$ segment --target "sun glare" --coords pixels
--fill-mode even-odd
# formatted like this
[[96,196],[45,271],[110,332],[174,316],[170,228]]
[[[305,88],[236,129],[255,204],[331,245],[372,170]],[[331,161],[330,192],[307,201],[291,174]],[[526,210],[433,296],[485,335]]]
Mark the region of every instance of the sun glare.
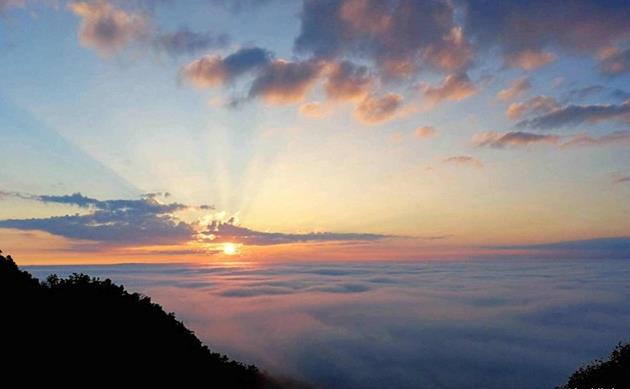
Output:
[[225,243],[223,246],[223,253],[227,255],[233,255],[237,253],[237,248],[235,244],[231,243]]

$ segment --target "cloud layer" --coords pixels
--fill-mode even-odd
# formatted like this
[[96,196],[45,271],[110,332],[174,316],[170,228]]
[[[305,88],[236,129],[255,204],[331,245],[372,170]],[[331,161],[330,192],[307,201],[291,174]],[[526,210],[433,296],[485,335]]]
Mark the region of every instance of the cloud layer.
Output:
[[628,278],[630,274],[630,262],[599,257],[598,261],[545,259],[441,261],[398,263],[290,263],[252,266],[248,264],[227,266],[221,264],[185,265],[56,267],[32,267],[28,270],[42,278],[52,272],[62,275],[83,272],[121,282],[133,290],[148,294],[169,311],[173,311],[210,347],[274,373],[287,374],[321,387],[374,388],[438,388],[451,389],[469,387],[527,389],[560,385],[579,365],[604,356],[620,341],[626,339],[630,318]]
[[178,214],[183,211],[196,211],[206,214],[214,208],[208,205],[193,206],[174,202],[168,203],[159,200],[170,197],[168,193],[151,193],[134,200],[99,200],[77,193],[69,195],[34,195],[12,192],[0,192],[0,201],[6,197],[78,207],[84,212],[70,215],[25,219],[10,219],[0,220],[0,228],[8,228],[28,231],[37,230],[75,240],[83,240],[109,245],[130,246],[153,245],[181,245],[191,242],[222,243],[229,242],[250,245],[268,245],[313,242],[339,242],[374,241],[399,237],[374,233],[334,232],[282,233],[256,231],[237,224],[233,218],[224,221],[215,218],[205,225],[199,220],[191,222],[183,220]]

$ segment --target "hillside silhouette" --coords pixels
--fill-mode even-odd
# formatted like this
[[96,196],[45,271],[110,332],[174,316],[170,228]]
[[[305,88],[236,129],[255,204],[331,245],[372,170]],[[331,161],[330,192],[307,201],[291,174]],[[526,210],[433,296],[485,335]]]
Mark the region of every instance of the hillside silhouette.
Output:
[[630,388],[630,343],[622,344],[620,343],[611,354],[608,360],[597,360],[579,369],[571,375],[567,383],[556,389],[583,389],[600,388],[613,389]]
[[128,292],[108,279],[102,280],[83,274],[74,274],[65,279],[53,275],[41,282],[25,271],[20,270],[11,257],[0,255],[0,368],[5,384],[9,378],[18,378],[23,383],[49,382],[68,387],[70,382],[81,383],[85,387],[104,382],[121,384],[135,382],[147,384],[177,383],[176,387],[241,388],[290,388],[306,387],[300,383],[276,380],[260,372],[255,366],[239,363],[209,349],[171,313],[166,313],[160,306],[141,294]]

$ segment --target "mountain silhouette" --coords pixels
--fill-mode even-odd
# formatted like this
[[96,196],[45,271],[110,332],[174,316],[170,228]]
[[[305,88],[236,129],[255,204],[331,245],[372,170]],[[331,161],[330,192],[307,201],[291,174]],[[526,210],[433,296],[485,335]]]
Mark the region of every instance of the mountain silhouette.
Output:
[[131,383],[143,383],[142,387],[156,384],[179,387],[232,388],[302,388],[307,386],[298,382],[276,379],[259,371],[255,366],[242,364],[209,349],[171,313],[167,313],[147,296],[129,292],[107,279],[102,280],[83,274],[74,274],[65,279],[52,275],[43,283],[29,273],[19,269],[11,257],[0,255],[0,370],[5,384],[11,379],[19,379],[13,387],[19,387],[26,383],[61,383],[61,387],[77,386],[86,387],[107,383],[111,386],[125,386]]

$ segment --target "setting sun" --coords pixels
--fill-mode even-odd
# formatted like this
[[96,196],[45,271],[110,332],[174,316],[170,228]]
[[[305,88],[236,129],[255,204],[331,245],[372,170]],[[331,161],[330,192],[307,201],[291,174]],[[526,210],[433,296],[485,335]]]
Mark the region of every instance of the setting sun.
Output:
[[223,253],[227,255],[233,255],[237,253],[237,248],[235,244],[231,243],[225,243],[223,247]]

